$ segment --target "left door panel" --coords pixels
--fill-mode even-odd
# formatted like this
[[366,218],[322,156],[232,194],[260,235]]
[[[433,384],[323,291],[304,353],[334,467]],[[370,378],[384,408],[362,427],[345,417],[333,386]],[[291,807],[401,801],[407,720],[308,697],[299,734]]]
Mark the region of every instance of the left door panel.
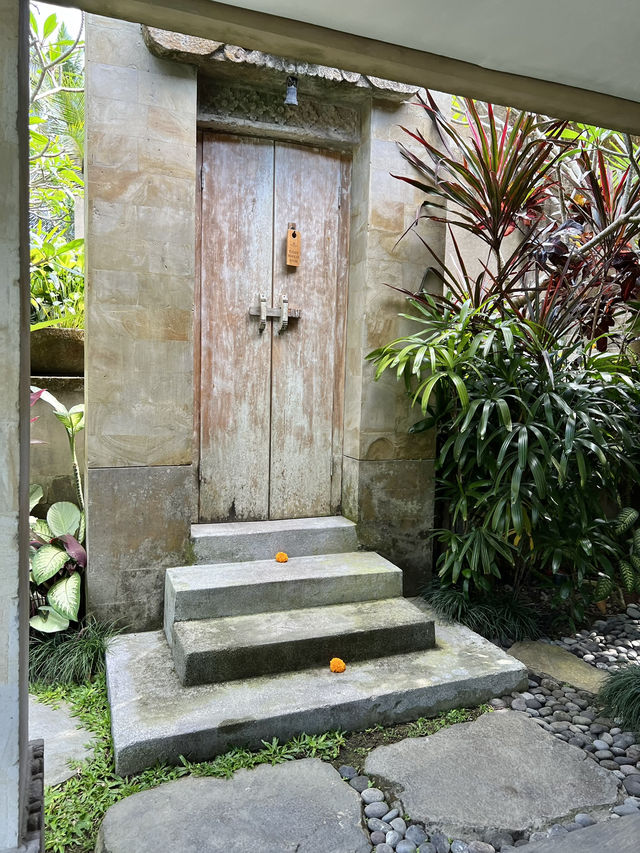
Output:
[[204,133],[202,144],[201,276],[200,477],[200,521],[267,519],[269,508],[269,456],[271,373],[271,329],[260,335],[257,320],[249,317],[249,308],[257,303],[261,291],[272,304],[272,258],[274,147],[271,141]]

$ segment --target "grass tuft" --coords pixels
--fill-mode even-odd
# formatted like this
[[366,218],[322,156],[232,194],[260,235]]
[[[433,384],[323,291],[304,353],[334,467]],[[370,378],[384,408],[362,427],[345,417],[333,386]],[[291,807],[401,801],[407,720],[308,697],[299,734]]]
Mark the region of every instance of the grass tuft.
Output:
[[110,640],[117,632],[112,624],[102,624],[90,615],[82,627],[49,635],[37,634],[30,635],[29,646],[29,681],[43,684],[82,684],[104,671],[105,663],[105,654]]
[[629,665],[613,673],[609,674],[598,694],[598,700],[603,707],[603,713],[612,718],[621,718],[625,729],[640,735],[640,666],[634,665]]
[[424,593],[425,599],[440,618],[450,621],[457,621],[490,640],[504,646],[508,646],[516,642],[538,638],[540,634],[538,615],[532,605],[510,593],[498,593],[492,590],[491,597],[466,598],[461,590],[455,587],[441,586],[436,583]]

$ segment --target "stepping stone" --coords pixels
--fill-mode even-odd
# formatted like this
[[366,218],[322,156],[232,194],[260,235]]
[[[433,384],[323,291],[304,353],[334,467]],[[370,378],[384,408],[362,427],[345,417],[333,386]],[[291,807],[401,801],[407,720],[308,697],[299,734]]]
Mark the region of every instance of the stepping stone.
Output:
[[29,696],[29,735],[31,739],[43,739],[45,743],[44,758],[44,785],[56,785],[74,776],[76,772],[68,766],[69,761],[81,761],[91,755],[92,750],[86,746],[93,738],[92,734],[80,726],[77,718],[71,716],[69,706],[63,702],[57,708],[41,703],[35,696]]
[[574,654],[558,646],[536,641],[527,641],[514,644],[509,650],[509,654],[524,663],[528,669],[540,675],[547,675],[561,682],[570,684],[577,689],[596,694],[608,676],[606,673],[577,658]]
[[551,736],[526,715],[510,711],[485,714],[475,722],[455,725],[426,738],[410,739],[376,749],[366,758],[365,773],[383,781],[383,786],[396,791],[405,811],[414,819],[441,830],[451,837],[468,839],[489,831],[528,832],[568,819],[578,811],[589,811],[615,803],[617,795],[617,778],[587,758],[585,753]]
[[98,835],[96,853],[173,853],[177,851],[206,851],[210,853],[227,853],[233,851],[295,851],[302,853],[369,853],[371,846],[362,826],[360,795],[343,782],[336,770],[318,759],[306,759],[274,766],[262,765],[253,770],[240,770],[229,780],[206,778],[185,778],[125,798],[107,811]]
[[550,839],[546,841],[535,842],[526,846],[526,853],[637,853],[640,843],[640,816],[627,816],[620,820],[611,820],[571,833],[559,839]]

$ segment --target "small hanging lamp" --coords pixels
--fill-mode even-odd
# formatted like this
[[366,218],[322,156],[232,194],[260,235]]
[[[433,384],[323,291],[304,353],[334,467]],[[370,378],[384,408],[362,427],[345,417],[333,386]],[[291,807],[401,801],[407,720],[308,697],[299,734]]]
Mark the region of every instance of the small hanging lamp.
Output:
[[287,83],[286,97],[284,101],[284,105],[294,106],[298,106],[297,94],[298,78],[294,76],[288,76]]

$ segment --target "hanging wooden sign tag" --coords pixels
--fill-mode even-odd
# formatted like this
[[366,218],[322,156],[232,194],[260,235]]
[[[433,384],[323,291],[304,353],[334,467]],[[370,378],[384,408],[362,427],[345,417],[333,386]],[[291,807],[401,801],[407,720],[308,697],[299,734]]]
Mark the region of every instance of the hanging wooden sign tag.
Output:
[[286,249],[286,262],[287,266],[292,266],[296,267],[300,265],[300,233],[296,229],[295,223],[289,223],[288,225]]

